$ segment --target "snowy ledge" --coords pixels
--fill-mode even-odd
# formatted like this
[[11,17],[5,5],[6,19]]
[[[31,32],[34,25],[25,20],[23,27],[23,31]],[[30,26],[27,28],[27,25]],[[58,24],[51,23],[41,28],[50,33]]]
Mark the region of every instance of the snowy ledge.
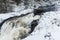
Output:
[[[32,9],[26,10],[21,12],[25,12],[25,13],[22,13],[18,15],[10,16],[10,18],[7,18],[3,20],[3,22],[0,25],[1,30],[0,31],[1,31],[1,35],[0,35],[0,38],[1,40],[5,40],[6,37],[6,40],[10,39],[9,40],[13,40],[14,38],[16,38],[16,34],[17,34],[17,36],[19,36],[17,39],[19,38],[20,39],[20,38],[24,38],[33,31],[34,28],[33,28],[34,26],[33,26],[33,23],[35,26],[37,25],[37,21],[36,20],[40,18],[40,16],[37,15],[35,16],[34,13],[32,12],[33,10]],[[21,32],[21,34],[23,34],[23,35],[20,35],[19,32]],[[8,15],[8,14],[2,14],[5,15],[5,16]],[[31,22],[32,22],[32,25],[31,25]],[[36,25],[35,25],[35,22],[36,22]],[[27,14],[26,16],[25,14]],[[7,21],[6,19],[8,19]],[[31,28],[31,26],[33,27]],[[33,30],[31,31],[31,29]],[[25,35],[25,33],[27,34]],[[21,30],[21,31],[18,31]],[[18,32],[16,33],[16,32]],[[24,32],[26,32],[24,33]],[[26,36],[24,37],[24,36]],[[19,37],[21,37],[19,38]],[[31,10],[31,11],[30,11]],[[10,14],[9,14],[10,15]],[[22,15],[21,14],[22,14]],[[25,15],[25,16],[24,15]],[[8,16],[9,17],[9,16]],[[18,33],[18,34],[17,33]],[[18,34],[19,34],[19,35]],[[9,36],[9,37],[8,36]],[[8,38],[7,38],[8,37]]]
[[28,13],[33,12],[33,9],[26,9],[28,10],[23,10],[19,12],[12,12],[10,13],[0,14],[0,22],[8,18],[15,16],[19,16],[19,15]]
[[52,12],[53,11],[44,13],[44,16],[43,14],[39,21],[39,23],[35,29],[33,33],[31,33],[31,35],[24,39],[22,40],[60,40],[60,11],[56,11]]
[[[50,11],[52,12],[47,12],[43,14],[39,20],[39,22],[37,23],[39,23],[36,27],[34,31],[27,37],[24,39],[21,40],[60,40],[60,11]],[[32,10],[28,9],[30,11],[25,10],[23,12],[22,10],[20,15],[19,12],[15,12],[14,14],[14,12],[10,14],[11,13],[7,14],[1,14],[0,17],[1,18],[5,19],[10,17],[13,16],[21,15],[23,13],[26,14],[24,13],[32,12]],[[10,15],[13,14],[15,15]],[[17,14],[16,15],[16,13],[17,13]],[[6,15],[7,15],[7,16],[6,17]]]

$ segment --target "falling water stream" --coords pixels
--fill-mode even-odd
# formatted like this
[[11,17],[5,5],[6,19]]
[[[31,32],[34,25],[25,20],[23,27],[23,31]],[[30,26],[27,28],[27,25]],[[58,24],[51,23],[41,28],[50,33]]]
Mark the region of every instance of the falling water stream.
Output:
[[[0,21],[0,40],[25,40],[26,39],[26,40],[33,40],[34,39],[34,40],[54,40],[55,37],[53,37],[55,35],[52,31],[52,34],[53,36],[52,36],[53,38],[51,38],[51,33],[50,33],[52,29],[52,28],[56,28],[51,26],[53,26],[55,25],[54,22],[56,21],[57,22],[56,25],[59,24],[60,21],[59,21],[60,19],[58,19],[58,17],[60,17],[59,15],[60,15],[59,13],[59,10],[60,10],[60,4],[59,1],[54,2],[52,4],[54,4],[54,7],[52,6],[51,7],[49,6],[51,4],[47,2],[47,3],[46,2],[43,2],[41,4],[39,2],[38,3],[33,1],[33,0],[31,4],[29,4],[29,6],[26,8],[26,6],[25,7],[23,3],[20,4],[20,5],[17,6],[17,5],[15,5],[13,6],[13,12],[7,13],[6,14],[0,14],[0,19],[1,21]],[[32,35],[31,34],[29,35],[30,30],[31,31],[31,29],[33,29],[33,27],[32,26],[36,25],[34,24],[35,22],[33,23],[33,21],[35,21],[39,19],[38,24],[36,22],[37,25],[34,31],[34,29]],[[46,13],[42,15],[42,18],[41,15],[37,13]],[[38,32],[38,30],[40,30],[42,28],[42,30],[41,31],[44,31],[40,33],[40,31]],[[49,24],[50,21],[53,21],[53,25],[51,24],[52,22]],[[57,18],[57,20],[53,21],[54,18]],[[45,38],[43,38],[43,35],[46,35],[44,36]],[[38,37],[38,38],[34,39],[35,37]],[[28,15],[25,15],[25,14],[28,14]],[[50,26],[52,27],[52,28],[50,28]],[[41,39],[39,39],[39,36]],[[46,5],[48,6],[46,7]],[[52,8],[54,8],[54,10]],[[50,14],[48,14],[49,12]],[[23,13],[24,15],[22,15]],[[21,17],[21,15],[23,16]],[[33,25],[31,26],[31,24]],[[44,32],[46,32],[45,34]],[[57,40],[57,38],[55,40]],[[56,30],[56,29],[53,29]],[[35,6],[35,8],[34,7]],[[52,11],[50,12],[50,11]],[[55,12],[57,12],[55,13]],[[56,13],[58,13],[56,14]],[[49,15],[47,16],[47,15]],[[58,15],[56,16],[56,15]],[[53,16],[55,16],[53,17]],[[57,16],[59,16],[57,17]],[[40,20],[40,19],[42,19]],[[42,21],[42,20],[44,20]],[[47,20],[49,20],[47,21]],[[4,22],[2,23],[2,22]],[[40,22],[42,22],[40,23]],[[49,25],[51,25],[49,26]],[[44,27],[44,26],[46,26]],[[47,30],[49,30],[47,31]],[[35,32],[35,31],[37,31]],[[31,36],[33,36],[31,37]],[[34,36],[36,36],[34,37]],[[26,37],[28,37],[26,38]],[[33,4],[33,5],[32,4]],[[51,9],[50,8],[51,8]],[[35,12],[34,12],[35,11]],[[32,23],[33,23],[33,24]],[[49,25],[48,25],[49,24]],[[59,26],[59,25],[58,25]],[[32,27],[32,28],[31,28]],[[58,29],[58,28],[57,28]],[[50,30],[51,29],[51,30]],[[59,29],[60,30],[60,29]],[[55,32],[55,31],[54,31]],[[56,31],[57,32],[57,31]],[[58,32],[59,33],[59,32]],[[39,33],[40,33],[40,34]],[[57,33],[56,33],[57,34]],[[37,34],[38,34],[38,35]],[[53,35],[54,34],[54,35]],[[36,35],[37,35],[37,36]],[[25,39],[24,39],[25,38]],[[33,38],[33,39],[32,39]],[[46,39],[45,39],[46,38]]]

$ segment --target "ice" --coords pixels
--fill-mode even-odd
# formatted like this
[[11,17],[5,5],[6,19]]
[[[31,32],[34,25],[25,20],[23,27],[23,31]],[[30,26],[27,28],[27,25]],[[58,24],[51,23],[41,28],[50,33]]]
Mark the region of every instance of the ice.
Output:
[[[21,40],[60,40],[60,3],[58,3],[58,1],[55,2],[53,4],[55,3],[56,4],[56,11],[45,12],[45,13],[43,13],[43,15],[41,15],[41,17],[39,19],[38,25],[36,27],[35,30],[28,36],[27,37]],[[18,16],[22,14],[25,14],[30,12],[30,13],[33,12],[33,9],[24,9],[24,6],[23,6],[22,10],[19,9],[20,7],[18,6],[19,7],[14,9],[14,11],[16,11],[16,12],[11,12],[12,13],[0,14],[0,22],[2,22],[4,20],[10,17],[9,17]],[[7,35],[7,34],[5,36],[2,37],[0,36],[0,38],[1,40],[12,40],[11,37],[9,34]],[[38,5],[36,4],[37,5],[37,9],[39,4]],[[38,17],[35,17],[35,18],[38,18]],[[28,20],[31,21],[31,20]],[[44,4],[45,5],[45,4]],[[19,9],[19,10],[18,10]],[[19,10],[20,10],[20,11]],[[26,21],[26,20],[25,20]],[[10,31],[10,30],[9,30]],[[8,37],[8,38],[7,38]]]
[[2,21],[10,17],[17,16],[22,15],[20,14],[25,14],[29,12],[29,13],[34,11],[32,10],[34,9],[26,9],[28,10],[23,10],[20,12],[14,12],[2,14],[0,14],[0,20]]

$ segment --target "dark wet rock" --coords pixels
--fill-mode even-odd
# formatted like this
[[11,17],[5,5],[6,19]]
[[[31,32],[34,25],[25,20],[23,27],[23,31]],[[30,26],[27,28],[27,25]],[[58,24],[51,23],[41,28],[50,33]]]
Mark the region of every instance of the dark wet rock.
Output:
[[34,9],[34,14],[37,15],[41,15],[43,13],[50,11],[55,11],[55,4],[50,5],[42,6],[41,7],[40,5],[38,9]]
[[46,2],[50,0],[42,0]]
[[39,9],[44,12],[50,11],[54,11],[55,9],[55,4],[50,4],[52,5],[41,6],[37,9]]
[[34,9],[34,15],[41,15],[43,11],[42,11],[38,9]]
[[31,30],[29,33],[32,33],[37,25],[38,25],[38,20],[33,20],[31,23],[31,28],[30,26]]
[[15,5],[19,5],[19,3],[23,2],[20,0],[11,0],[13,1],[17,4]]
[[49,33],[44,36],[46,38],[47,37],[51,37],[51,34]]

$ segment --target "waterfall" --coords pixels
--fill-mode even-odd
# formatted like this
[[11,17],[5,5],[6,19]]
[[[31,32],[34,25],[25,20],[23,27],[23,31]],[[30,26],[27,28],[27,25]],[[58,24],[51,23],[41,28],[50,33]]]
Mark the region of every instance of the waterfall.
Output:
[[[19,40],[22,39],[28,36],[34,30],[34,28],[31,30],[31,23],[33,20],[37,20],[38,19],[41,17],[39,15],[36,15],[35,17],[33,13],[26,14],[27,15],[23,14],[19,16],[11,17],[11,18],[6,19],[2,22],[2,24],[1,24],[1,33],[0,33],[0,38],[1,40]],[[33,26],[32,26],[33,27]],[[31,31],[31,32],[30,31]],[[30,33],[29,32],[30,32]],[[8,38],[7,38],[8,37]]]
[[[50,32],[52,29],[51,30],[47,29],[47,27],[44,26],[49,26],[50,27],[51,25],[49,26],[49,21],[52,20],[50,19],[50,16],[51,18],[54,19],[52,18],[53,16],[55,17],[56,16],[58,18],[60,14],[59,13],[60,13],[59,11],[60,10],[59,7],[60,7],[60,4],[58,4],[60,1],[55,1],[55,0],[52,0],[52,1],[49,0],[48,2],[47,0],[29,0],[27,1],[27,0],[21,0],[21,1],[18,0],[19,2],[21,2],[21,3],[18,3],[16,2],[17,0],[13,0],[14,3],[13,4],[9,4],[10,6],[9,10],[10,12],[4,14],[4,13],[2,13],[0,14],[0,19],[1,21],[0,21],[0,40],[25,40],[25,38],[27,38],[26,40],[30,39],[31,40],[32,38],[35,38],[36,37],[37,38],[38,37],[39,38],[40,37],[41,38],[41,40],[46,40],[42,37],[41,36],[45,35],[46,38],[46,35],[45,35],[47,33],[49,36],[50,34],[48,34],[47,32]],[[40,29],[42,28],[42,30],[41,31],[44,31],[40,33]],[[56,16],[56,13],[53,12],[57,12],[58,13],[57,16]],[[46,32],[46,33],[43,33],[43,32]],[[36,35],[34,36],[35,33]],[[31,34],[33,35],[31,36]],[[37,39],[40,40],[40,39]],[[10,8],[12,8],[10,9]],[[50,13],[52,13],[50,14]],[[51,15],[49,16],[49,15]],[[49,20],[47,21],[47,20]],[[40,23],[40,22],[42,22]],[[46,31],[46,30],[48,30]],[[54,2],[55,1],[55,2]],[[12,2],[11,2],[12,3]],[[59,12],[59,13],[58,13]],[[58,14],[59,14],[59,15]],[[54,15],[55,15],[55,16]],[[58,17],[57,16],[58,16]],[[47,18],[48,17],[48,18]],[[59,19],[58,19],[59,20]],[[53,26],[54,26],[54,25]],[[39,30],[39,31],[38,31]],[[41,34],[42,34],[42,35]],[[40,36],[41,35],[41,36]],[[31,38],[31,39],[30,38]],[[43,38],[43,39],[42,38]],[[36,39],[35,39],[36,40]]]

